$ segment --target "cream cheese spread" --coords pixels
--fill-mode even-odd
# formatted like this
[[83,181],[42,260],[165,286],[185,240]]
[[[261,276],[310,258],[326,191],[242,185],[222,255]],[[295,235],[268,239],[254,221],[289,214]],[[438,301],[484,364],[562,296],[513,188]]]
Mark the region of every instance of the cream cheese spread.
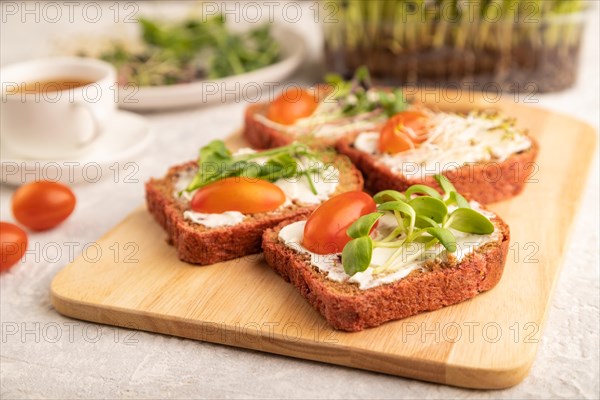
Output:
[[[308,173],[309,176],[303,175],[297,178],[279,179],[273,183],[281,188],[289,199],[305,204],[318,204],[329,198],[336,191],[339,181],[339,171],[333,165],[325,166],[321,163],[318,167],[318,172]],[[315,194],[312,192],[309,180],[310,179],[317,193]]]
[[[273,183],[282,189],[286,196],[286,200],[278,209],[282,209],[296,202],[302,204],[313,205],[318,204],[329,198],[336,191],[339,181],[339,171],[332,165],[327,166],[319,162],[316,166],[319,170],[294,178],[281,178]],[[245,214],[235,211],[229,211],[222,213],[209,214],[186,210],[184,216],[185,220],[211,228],[240,224],[245,218]],[[178,178],[173,182],[174,188],[173,196],[188,207],[196,191],[186,192],[185,189],[193,179],[197,171],[194,167],[180,173]],[[309,165],[309,161],[302,158],[299,162],[302,169],[314,168],[316,165]],[[234,155],[253,154],[255,150],[244,148],[237,151]],[[309,177],[316,190],[317,194],[312,193]],[[267,160],[253,159],[258,163],[263,163]]]
[[525,134],[517,129],[510,119],[494,116],[488,116],[477,113],[472,113],[465,116],[448,113],[431,113],[430,120],[430,133],[428,139],[415,149],[405,151],[395,154],[381,154],[378,149],[379,133],[371,130],[359,134],[354,142],[354,148],[377,157],[380,162],[390,168],[393,172],[402,174],[410,178],[422,178],[428,175],[433,175],[474,163],[489,162],[501,163],[514,154],[529,149],[532,145],[531,139]]
[[[402,268],[395,270],[391,269],[380,273],[376,273],[376,268],[384,264],[397,249],[374,247],[370,267],[351,276],[345,273],[341,260],[341,254],[328,254],[324,255],[313,253],[302,246],[303,235],[306,221],[299,221],[288,225],[281,229],[279,233],[279,239],[287,246],[300,253],[309,255],[311,264],[326,275],[331,281],[356,283],[361,290],[365,290],[403,279],[415,270],[424,270],[424,262],[438,258],[444,260],[448,255],[442,245],[438,244],[427,250],[418,258],[403,264]],[[497,240],[499,236],[497,226],[495,231],[488,235],[475,235],[452,230],[456,238],[457,250],[453,255],[459,262],[465,257],[479,247],[483,245]],[[394,216],[386,214],[381,218],[377,227],[374,232],[375,237],[385,236],[394,226]],[[410,243],[402,257],[406,260],[422,251],[424,244]],[[471,201],[471,207],[489,218],[493,218],[495,214],[481,210],[479,203]]]
[[[301,135],[310,134],[316,137],[327,137],[336,138],[348,133],[356,131],[362,131],[374,129],[384,123],[387,118],[381,109],[353,116],[345,116],[339,103],[331,95],[322,100],[311,116],[298,119],[293,125],[284,125],[268,119],[265,115],[257,114],[255,119],[265,125],[282,132],[293,135]],[[373,102],[377,99],[377,95],[373,90],[367,94]],[[347,101],[351,101],[350,97]]]
[[212,228],[237,225],[245,219],[245,215],[243,213],[235,211],[228,211],[221,213],[200,213],[190,210],[186,210],[183,214],[185,219],[194,223],[203,225],[209,228]]

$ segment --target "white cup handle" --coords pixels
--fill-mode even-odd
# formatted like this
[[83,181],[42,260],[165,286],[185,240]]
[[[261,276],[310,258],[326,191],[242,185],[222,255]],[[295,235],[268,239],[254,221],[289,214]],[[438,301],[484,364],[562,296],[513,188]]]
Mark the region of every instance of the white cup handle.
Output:
[[82,131],[78,132],[78,145],[83,146],[90,143],[96,139],[97,139],[101,131],[101,127],[100,120],[95,110],[91,106],[84,102],[75,101],[72,106],[76,109],[81,109],[85,111],[89,116],[92,122],[92,129],[91,134]]

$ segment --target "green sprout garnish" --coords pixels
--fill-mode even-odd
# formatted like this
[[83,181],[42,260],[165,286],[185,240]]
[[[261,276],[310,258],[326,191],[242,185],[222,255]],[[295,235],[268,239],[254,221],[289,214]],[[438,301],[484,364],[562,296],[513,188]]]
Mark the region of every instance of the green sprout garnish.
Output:
[[334,88],[334,97],[338,102],[342,108],[342,113],[346,116],[353,116],[374,111],[381,108],[385,114],[390,117],[406,109],[408,104],[404,97],[403,92],[399,89],[388,90],[378,89],[373,87],[368,69],[364,66],[357,69],[352,80],[348,81],[344,80],[340,75],[334,74],[327,74],[324,81]]
[[[310,174],[321,174],[324,168],[316,154],[308,149],[306,145],[295,143],[281,147],[256,153],[233,155],[222,140],[215,140],[200,149],[198,163],[198,172],[185,190],[190,192],[225,178],[234,177],[243,177],[255,179],[261,179],[273,182],[281,178],[290,179],[306,176],[313,194],[318,194]],[[309,166],[305,168],[304,163]]]
[[[345,272],[351,276],[358,272],[365,271],[371,264],[373,249],[379,247],[396,248],[396,250],[384,264],[375,268],[374,273],[397,270],[422,256],[424,252],[439,243],[451,254],[457,250],[456,238],[450,229],[471,234],[491,234],[495,228],[488,218],[471,208],[469,203],[443,175],[436,175],[436,179],[444,194],[442,195],[432,188],[424,185],[413,185],[403,193],[392,190],[387,190],[377,193],[374,197],[378,211],[360,217],[348,228],[347,233],[352,240],[345,245],[342,254],[342,262]],[[384,214],[391,214],[395,217],[397,225],[385,238],[374,240],[370,235],[371,229]],[[423,247],[418,253],[402,257],[411,243],[424,243]],[[450,213],[449,207],[457,207]]]
[[225,15],[203,16],[190,15],[181,20],[168,21],[161,18],[138,18],[140,34],[139,43],[135,48],[123,41],[114,41],[98,55],[83,48],[79,53],[85,56],[96,56],[116,66],[120,84],[130,83],[140,87],[168,85],[187,83],[205,79],[216,79],[249,72],[268,66],[278,61],[280,57],[280,46],[271,33],[271,28],[268,24],[254,27],[244,32],[234,32],[227,26]]

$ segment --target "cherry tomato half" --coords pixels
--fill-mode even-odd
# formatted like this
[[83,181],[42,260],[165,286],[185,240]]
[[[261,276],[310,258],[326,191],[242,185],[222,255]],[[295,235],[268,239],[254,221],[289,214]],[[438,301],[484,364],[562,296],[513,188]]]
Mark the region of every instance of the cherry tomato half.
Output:
[[37,181],[22,186],[13,194],[12,207],[13,214],[17,221],[29,228],[36,231],[46,230],[54,227],[64,221],[73,212],[76,202],[75,194],[65,185],[56,182],[44,181]]
[[27,235],[22,229],[12,223],[0,222],[0,272],[7,271],[21,259],[26,251],[28,242]]
[[427,119],[426,115],[418,111],[405,111],[397,114],[390,118],[383,127],[380,133],[379,144],[379,150],[382,152],[392,153],[393,154],[415,148],[419,144],[426,140],[427,136]]
[[258,213],[271,211],[276,209],[284,203],[286,198],[285,193],[277,185],[265,180],[234,177],[224,179],[208,185],[198,190],[193,197],[191,204],[191,208],[195,211],[203,213],[221,213],[227,211],[237,211],[243,213]]
[[347,242],[351,240],[346,231],[351,224],[359,218],[359,217],[376,211],[376,204],[370,195],[364,192],[356,191],[344,193],[331,198],[319,206],[312,214],[307,221],[304,229],[303,246],[308,250],[314,253],[321,254],[327,254],[338,253],[342,251]]
[[288,125],[295,123],[298,119],[310,116],[315,110],[319,104],[318,98],[307,90],[295,87],[291,87],[286,90],[270,104],[267,113],[268,119],[281,124]]

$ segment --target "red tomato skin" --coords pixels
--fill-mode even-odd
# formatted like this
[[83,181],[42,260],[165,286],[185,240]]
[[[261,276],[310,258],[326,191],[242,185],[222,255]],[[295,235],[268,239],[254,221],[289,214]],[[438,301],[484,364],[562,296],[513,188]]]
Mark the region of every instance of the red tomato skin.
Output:
[[291,87],[275,99],[269,106],[267,113],[267,118],[275,122],[285,125],[293,125],[298,119],[310,116],[315,111],[319,104],[318,98],[307,90],[295,87]]
[[275,210],[285,202],[286,198],[285,194],[282,189],[270,182],[265,180],[236,177],[232,177],[223,179],[208,185],[201,188],[195,193],[191,203],[192,210],[203,213],[222,213],[228,211],[237,211],[246,214],[259,213],[271,211]]
[[371,213],[376,211],[376,204],[370,195],[364,192],[358,191],[353,191],[340,194],[329,199],[319,206],[311,215],[308,219],[305,226],[302,245],[308,250],[317,254],[327,254],[340,253],[351,238],[345,233],[349,226],[361,216]]
[[76,198],[71,189],[60,183],[48,181],[36,181],[22,186],[16,190],[13,196],[12,203],[12,209],[15,219],[21,224],[34,231],[41,231],[53,228],[65,220],[74,210],[76,203]]
[[6,222],[0,222],[0,272],[4,272],[8,270],[18,262],[21,260],[27,249],[28,241],[26,232],[14,224]]
[[[415,148],[419,144],[423,142],[426,138],[425,123],[426,115],[418,111],[403,111],[391,117],[383,127],[380,132],[379,151],[393,154]],[[418,136],[417,137],[411,136],[400,129],[403,126],[411,127]]]

